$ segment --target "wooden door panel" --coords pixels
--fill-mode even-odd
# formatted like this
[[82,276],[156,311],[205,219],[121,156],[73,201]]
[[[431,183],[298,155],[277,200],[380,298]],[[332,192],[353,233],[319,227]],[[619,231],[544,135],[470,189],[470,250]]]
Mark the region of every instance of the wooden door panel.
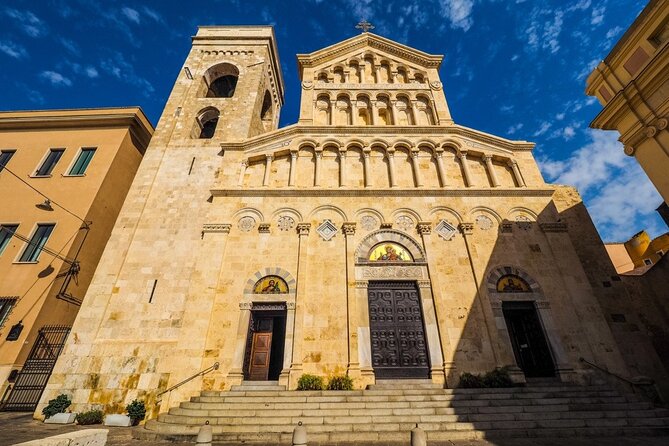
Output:
[[409,282],[370,282],[368,289],[372,354],[372,362],[377,378],[429,378],[429,363],[419,296],[415,283]]
[[266,319],[258,319],[256,327],[257,331],[253,333],[253,337],[249,375],[249,380],[267,380],[268,378],[270,364],[272,337],[272,319],[268,318]]

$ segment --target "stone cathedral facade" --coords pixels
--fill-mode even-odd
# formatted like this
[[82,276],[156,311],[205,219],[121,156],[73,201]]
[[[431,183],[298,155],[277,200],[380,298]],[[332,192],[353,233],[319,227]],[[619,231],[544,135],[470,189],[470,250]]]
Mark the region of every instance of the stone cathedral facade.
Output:
[[157,393],[218,362],[220,368],[177,389],[154,410],[163,411],[203,389],[223,390],[246,381],[275,381],[294,390],[301,374],[350,374],[359,389],[382,379],[414,378],[455,387],[462,372],[482,372],[507,365],[518,383],[539,378],[573,382],[592,380],[591,372],[578,362],[581,356],[625,377],[631,374],[600,301],[623,292],[622,285],[601,286],[616,273],[599,258],[604,249],[574,189],[544,183],[532,154],[533,143],[509,140],[459,125],[453,122],[438,71],[443,59],[367,32],[310,54],[297,55],[302,94],[298,123],[278,129],[284,84],[271,27],[201,27],[177,79],[68,340],[39,406],[61,392],[72,394],[75,409],[97,404],[118,410],[135,397],[153,403]]

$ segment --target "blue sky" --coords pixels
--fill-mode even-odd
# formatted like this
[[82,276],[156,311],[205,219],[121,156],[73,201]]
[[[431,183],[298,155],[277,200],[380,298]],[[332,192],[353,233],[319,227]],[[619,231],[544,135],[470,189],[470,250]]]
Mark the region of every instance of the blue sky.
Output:
[[633,159],[624,155],[616,132],[593,131],[587,128],[602,106],[584,94],[585,79],[597,62],[602,59],[646,4],[644,0],[356,0],[255,1],[233,0],[186,2],[180,1],[42,0],[4,0],[0,5],[0,110],[140,105],[155,125],[198,25],[274,24],[286,87],[286,103],[281,114],[281,126],[297,121],[300,93],[294,54],[311,52],[358,34],[354,24],[365,17],[377,27],[373,32],[427,52],[446,55],[440,73],[454,120],[460,124],[505,137],[536,142],[535,155],[547,181],[575,185],[583,196],[604,241],[623,241],[645,227],[654,236],[668,230],[654,211],[662,200]]

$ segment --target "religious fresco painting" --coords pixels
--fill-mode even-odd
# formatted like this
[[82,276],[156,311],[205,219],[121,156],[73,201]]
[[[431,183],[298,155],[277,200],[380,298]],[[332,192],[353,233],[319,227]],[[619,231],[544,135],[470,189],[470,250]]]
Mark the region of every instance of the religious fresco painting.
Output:
[[527,282],[517,275],[510,274],[504,276],[500,278],[497,284],[497,292],[503,293],[518,292],[530,292],[531,290]]
[[381,262],[410,262],[414,260],[406,248],[396,243],[389,243],[387,242],[376,245],[371,251],[369,258],[370,261]]
[[279,276],[270,275],[264,277],[258,281],[255,285],[254,290],[254,294],[284,294],[288,293],[288,287],[286,282]]

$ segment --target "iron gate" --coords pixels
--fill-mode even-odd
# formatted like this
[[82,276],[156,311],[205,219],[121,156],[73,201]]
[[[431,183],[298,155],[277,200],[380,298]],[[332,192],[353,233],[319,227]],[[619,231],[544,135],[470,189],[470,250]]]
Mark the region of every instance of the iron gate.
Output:
[[71,327],[65,326],[51,325],[42,327],[38,333],[37,338],[25,363],[18,375],[15,383],[7,399],[2,405],[0,411],[31,412],[35,410],[53,369],[57,359],[62,350]]

